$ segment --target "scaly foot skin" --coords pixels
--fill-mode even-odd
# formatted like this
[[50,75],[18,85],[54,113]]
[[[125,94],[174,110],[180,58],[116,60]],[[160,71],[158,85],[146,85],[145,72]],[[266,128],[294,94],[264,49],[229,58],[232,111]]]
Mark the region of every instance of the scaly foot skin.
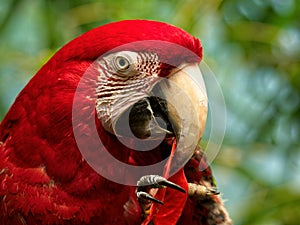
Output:
[[159,189],[168,187],[181,192],[185,193],[184,189],[178,185],[174,183],[169,181],[163,177],[158,175],[148,175],[141,177],[139,181],[137,183],[136,195],[141,207],[146,215],[147,213],[148,215],[150,207],[153,202],[161,204],[165,204],[163,202],[153,197],[156,193],[155,189]]
[[200,200],[203,200],[208,198],[212,196],[213,195],[217,195],[221,193],[214,188],[208,188],[205,186],[198,184],[192,183],[188,183],[188,193],[189,197],[195,197]]

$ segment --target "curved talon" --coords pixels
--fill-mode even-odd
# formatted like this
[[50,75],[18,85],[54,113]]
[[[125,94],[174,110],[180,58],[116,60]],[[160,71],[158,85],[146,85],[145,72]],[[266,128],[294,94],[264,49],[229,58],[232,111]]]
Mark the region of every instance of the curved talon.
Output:
[[163,202],[155,198],[150,194],[148,192],[150,189],[155,188],[163,188],[168,187],[181,192],[186,193],[185,189],[174,183],[169,181],[163,177],[162,177],[158,175],[148,175],[141,177],[139,181],[137,183],[136,196],[140,203],[143,202],[143,204],[147,204],[147,200],[161,204],[163,204]]
[[164,203],[161,201],[153,197],[153,196],[146,192],[140,191],[141,192],[137,192],[137,198],[140,199],[149,200],[163,205]]
[[221,193],[215,188],[212,188],[208,189],[211,195],[218,195]]
[[179,191],[185,193],[185,190],[181,187],[178,185],[174,183],[169,181],[163,177],[162,177],[158,175],[147,175],[140,178],[140,179],[137,183],[137,191],[142,190],[146,188],[161,188],[168,187]]

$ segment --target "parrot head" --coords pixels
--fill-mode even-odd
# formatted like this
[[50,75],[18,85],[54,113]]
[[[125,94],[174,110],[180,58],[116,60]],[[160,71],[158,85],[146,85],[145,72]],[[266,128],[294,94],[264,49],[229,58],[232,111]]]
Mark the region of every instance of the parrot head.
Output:
[[[137,20],[118,22],[103,26],[99,29],[101,40],[90,40],[97,37],[97,29],[80,37],[81,43],[85,38],[85,42],[94,43],[94,61],[92,65],[96,75],[91,79],[96,80],[93,86],[95,93],[96,104],[95,108],[97,118],[101,124],[101,129],[116,137],[119,141],[135,150],[145,151],[153,149],[161,143],[169,141],[174,137],[177,141],[177,149],[174,164],[177,168],[184,165],[191,156],[203,133],[207,112],[207,99],[205,87],[199,67],[202,56],[202,48],[200,41],[179,28],[160,22]],[[136,146],[129,146],[134,142]],[[170,148],[166,150],[170,153]]]

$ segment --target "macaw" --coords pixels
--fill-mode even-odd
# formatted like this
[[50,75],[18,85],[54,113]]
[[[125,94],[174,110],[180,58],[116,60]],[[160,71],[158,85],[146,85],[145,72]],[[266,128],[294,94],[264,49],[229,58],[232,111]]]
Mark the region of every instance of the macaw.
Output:
[[0,125],[0,224],[11,225],[77,225],[110,224],[126,225],[150,224],[159,225],[185,224],[210,225],[215,224],[230,225],[231,221],[215,186],[211,171],[204,154],[198,145],[205,127],[207,108],[207,100],[205,88],[199,89],[192,76],[202,79],[198,65],[202,58],[202,46],[199,40],[181,29],[165,23],[145,20],[127,20],[107,24],[91,30],[73,40],[60,49],[33,77],[17,97]]

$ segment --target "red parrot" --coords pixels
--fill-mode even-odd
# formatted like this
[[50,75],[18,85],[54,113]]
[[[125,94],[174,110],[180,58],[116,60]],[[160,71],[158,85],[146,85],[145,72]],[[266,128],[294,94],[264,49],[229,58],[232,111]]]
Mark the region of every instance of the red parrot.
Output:
[[202,47],[199,40],[179,28],[160,22],[141,20],[130,20],[111,23],[95,28],[73,40],[60,49],[35,75],[17,97],[0,125],[0,225],[27,225],[106,224],[130,225],[145,224],[163,225],[181,224],[210,225],[215,224],[230,225],[231,221],[214,184],[211,172],[203,153],[197,145],[201,138],[205,125],[207,109],[206,94],[198,89],[196,83],[189,75],[201,76],[198,65],[202,57]]

